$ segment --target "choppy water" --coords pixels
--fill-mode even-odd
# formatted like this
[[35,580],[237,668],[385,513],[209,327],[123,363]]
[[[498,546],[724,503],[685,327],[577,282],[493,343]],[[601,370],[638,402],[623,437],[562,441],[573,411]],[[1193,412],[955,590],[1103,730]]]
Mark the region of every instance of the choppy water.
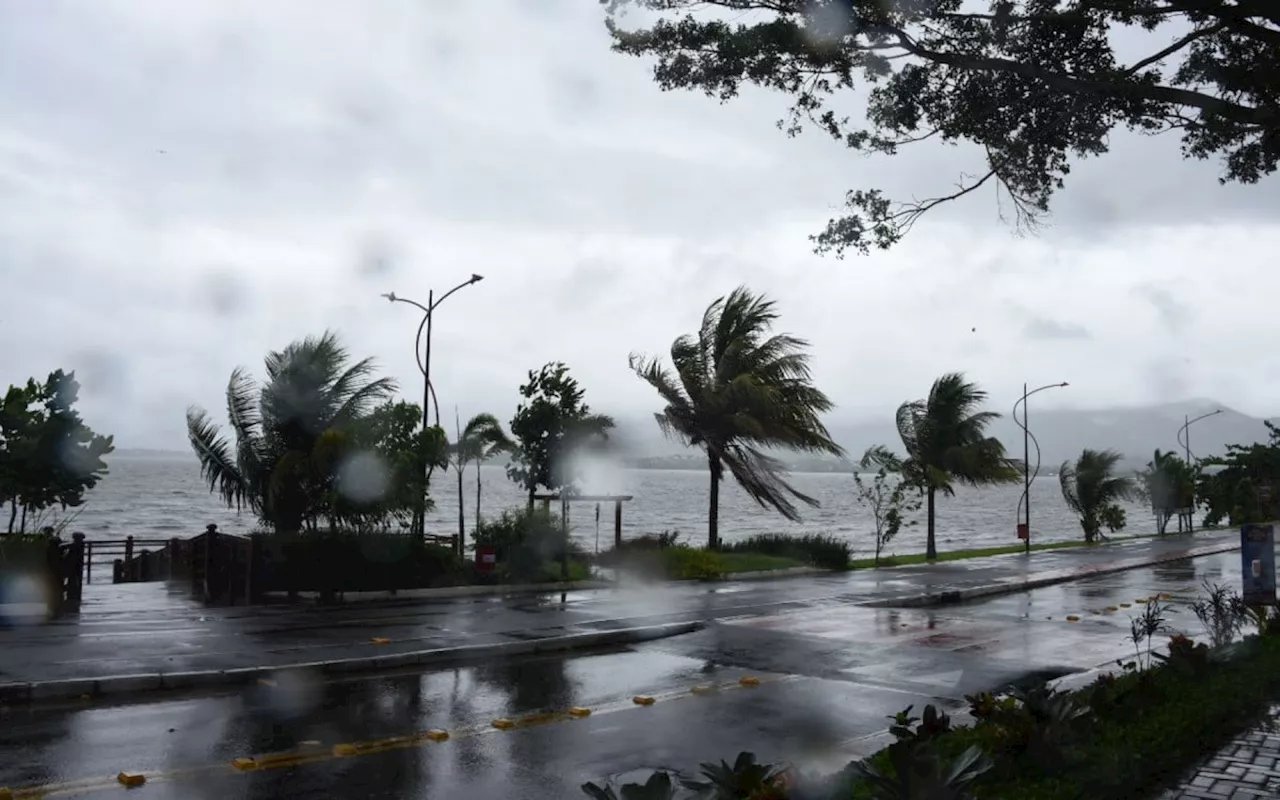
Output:
[[[89,496],[70,527],[95,538],[152,537],[161,538],[197,535],[211,522],[227,533],[246,532],[256,525],[253,516],[226,509],[201,480],[196,460],[181,454],[159,456],[113,455],[109,474]],[[795,487],[821,501],[821,508],[805,509],[803,522],[791,523],[775,513],[758,507],[731,480],[721,491],[720,528],[727,541],[759,533],[828,533],[849,539],[856,553],[867,553],[873,547],[871,513],[857,503],[852,477],[845,474],[798,473],[792,476]],[[681,531],[683,541],[702,544],[706,537],[707,473],[673,470],[638,470],[597,467],[584,491],[600,494],[630,494],[635,498],[624,505],[623,528],[626,537],[668,529]],[[976,489],[959,487],[954,498],[939,498],[936,518],[940,549],[1015,544],[1015,516],[1021,485]],[[1062,501],[1057,478],[1042,476],[1032,485],[1033,534],[1037,542],[1080,538],[1079,524]],[[459,523],[456,473],[449,472],[433,478],[434,511],[429,515],[430,533],[455,534]],[[522,504],[521,491],[506,478],[501,466],[483,466],[483,512],[487,515]],[[572,507],[571,533],[590,550],[596,546],[595,504],[581,503]],[[922,525],[905,530],[888,550],[907,554],[924,550],[924,530]],[[1131,505],[1127,533],[1154,532],[1154,523],[1147,510]],[[464,503],[468,533],[474,521],[475,473],[472,466],[464,478]],[[600,546],[607,547],[612,540],[613,510],[609,503],[600,508]]]

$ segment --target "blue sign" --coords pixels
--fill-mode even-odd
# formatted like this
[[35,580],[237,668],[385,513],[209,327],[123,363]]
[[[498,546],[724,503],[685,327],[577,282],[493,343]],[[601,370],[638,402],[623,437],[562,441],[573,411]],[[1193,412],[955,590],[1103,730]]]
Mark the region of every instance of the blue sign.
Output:
[[1243,600],[1247,605],[1276,605],[1276,571],[1274,526],[1270,524],[1246,524],[1241,527],[1241,537]]

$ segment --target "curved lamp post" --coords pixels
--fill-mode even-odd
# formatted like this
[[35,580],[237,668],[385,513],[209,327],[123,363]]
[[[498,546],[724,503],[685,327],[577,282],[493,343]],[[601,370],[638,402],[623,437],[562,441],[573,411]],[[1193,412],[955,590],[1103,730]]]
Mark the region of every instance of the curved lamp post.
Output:
[[[413,300],[397,296],[393,291],[381,295],[391,302],[402,302],[414,306],[423,312],[423,317],[419,325],[415,338],[415,361],[424,378],[422,420],[424,433],[429,425],[429,408],[433,406],[435,410],[435,425],[440,426],[440,416],[438,402],[430,377],[432,320],[435,309],[446,299],[461,289],[483,280],[483,276],[473,273],[470,278],[436,298],[433,290],[429,290],[428,301],[425,305]],[[425,535],[425,487],[424,494],[419,501],[419,508],[415,513],[414,529],[416,534]],[[428,483],[434,467],[428,460],[423,466],[424,486]],[[425,329],[425,346],[423,346],[423,335]],[[458,547],[463,544],[459,540]]]
[[[1014,404],[1012,415],[1015,422],[1024,432],[1024,457],[1023,461],[1024,483],[1024,492],[1021,500],[1026,528],[1025,551],[1029,555],[1031,544],[1030,507],[1029,487],[1039,469],[1039,445],[1036,441],[1037,453],[1037,464],[1033,475],[1029,463],[1029,444],[1034,438],[1029,432],[1027,424],[1027,401],[1030,396],[1047,389],[1068,387],[1067,381],[1045,385],[1029,391],[1025,382],[1023,396]],[[1018,407],[1022,406],[1022,421],[1018,420]]]
[[[1192,455],[1189,445],[1189,429],[1192,424],[1201,420],[1223,413],[1223,408],[1203,414],[1195,418],[1189,418],[1184,414],[1184,424],[1179,430],[1177,438],[1178,442],[1184,449],[1184,457],[1189,470],[1192,466]],[[1193,476],[1191,488],[1190,507],[1193,512],[1195,505],[1195,496],[1196,484]],[[1188,521],[1188,532],[1193,532],[1193,513]],[[1178,527],[1181,531],[1181,519]]]

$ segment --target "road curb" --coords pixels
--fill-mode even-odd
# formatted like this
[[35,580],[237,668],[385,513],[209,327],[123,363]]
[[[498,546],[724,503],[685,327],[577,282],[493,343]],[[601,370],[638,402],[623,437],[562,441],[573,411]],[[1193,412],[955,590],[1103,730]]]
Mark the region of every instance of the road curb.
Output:
[[1137,558],[1089,567],[1062,569],[1034,574],[1018,580],[962,588],[934,593],[910,595],[868,601],[856,604],[868,608],[921,608],[951,605],[985,597],[1017,593],[1046,586],[1102,575],[1110,574],[1204,556],[1240,550],[1240,543],[1208,545],[1167,554],[1163,556]]
[[161,672],[30,682],[0,683],[0,706],[44,701],[124,696],[162,691],[235,686],[293,671],[303,671],[332,676],[419,666],[434,666],[637,643],[690,633],[706,627],[704,620],[633,627],[601,631],[586,631],[537,640],[519,640],[492,644],[464,646],[270,666],[256,666],[232,669]]
[[[472,585],[396,591],[346,592],[336,606],[372,603],[393,604],[399,602],[411,602],[477,597],[549,593],[613,588],[613,582],[598,580],[586,580],[555,583],[498,585]],[[272,605],[310,606],[319,604],[318,597],[300,595],[296,600],[287,602],[288,593],[272,591],[265,594],[274,601]]]

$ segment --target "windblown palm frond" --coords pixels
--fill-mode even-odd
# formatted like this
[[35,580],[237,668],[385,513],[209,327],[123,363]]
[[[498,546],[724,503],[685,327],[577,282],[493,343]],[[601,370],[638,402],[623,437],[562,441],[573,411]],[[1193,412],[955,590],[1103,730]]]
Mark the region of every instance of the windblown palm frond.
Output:
[[322,508],[330,502],[334,468],[339,460],[337,448],[347,430],[395,390],[394,380],[373,377],[375,363],[369,358],[349,366],[349,355],[332,331],[271,352],[264,358],[267,381],[259,385],[243,367],[232,371],[226,393],[227,410],[234,446],[223,438],[204,410],[193,407],[187,413],[188,435],[211,491],[217,492],[229,505],[248,506],[268,525],[279,530],[294,529],[305,522],[313,526],[317,516],[332,513]]
[[232,448],[204,410],[192,406],[187,412],[188,438],[200,463],[202,476],[209,484],[210,492],[215,492],[230,506],[240,507],[248,503],[256,512],[257,500],[249,490],[249,485],[232,455]]
[[670,350],[671,368],[664,367],[655,359],[632,354],[628,363],[636,374],[656,390],[666,406],[654,416],[665,435],[706,450],[713,488],[708,536],[713,547],[718,543],[717,512],[718,484],[726,467],[751,498],[793,520],[800,518],[795,501],[817,506],[817,500],[795,489],[785,479],[785,465],[765,451],[775,449],[842,454],[819,417],[833,405],[811,382],[806,340],[769,332],[778,315],[772,301],[741,287],[708,305],[696,335],[676,337]]
[[1087,541],[1092,541],[1104,525],[1111,521],[1123,525],[1123,515],[1118,504],[1122,500],[1128,501],[1137,500],[1141,495],[1140,487],[1133,477],[1115,475],[1115,469],[1122,457],[1118,452],[1084,449],[1074,464],[1067,460],[1059,467],[1059,481],[1064,501],[1070,509],[1080,517]]
[[926,494],[927,500],[927,556],[936,557],[935,510],[935,495],[953,496],[956,484],[976,486],[1012,482],[1020,476],[1017,463],[1006,457],[1003,445],[996,439],[986,435],[986,428],[1001,415],[980,410],[987,398],[987,393],[958,373],[947,373],[935,380],[926,399],[904,402],[897,411],[896,424],[907,456],[902,463],[902,475]]

